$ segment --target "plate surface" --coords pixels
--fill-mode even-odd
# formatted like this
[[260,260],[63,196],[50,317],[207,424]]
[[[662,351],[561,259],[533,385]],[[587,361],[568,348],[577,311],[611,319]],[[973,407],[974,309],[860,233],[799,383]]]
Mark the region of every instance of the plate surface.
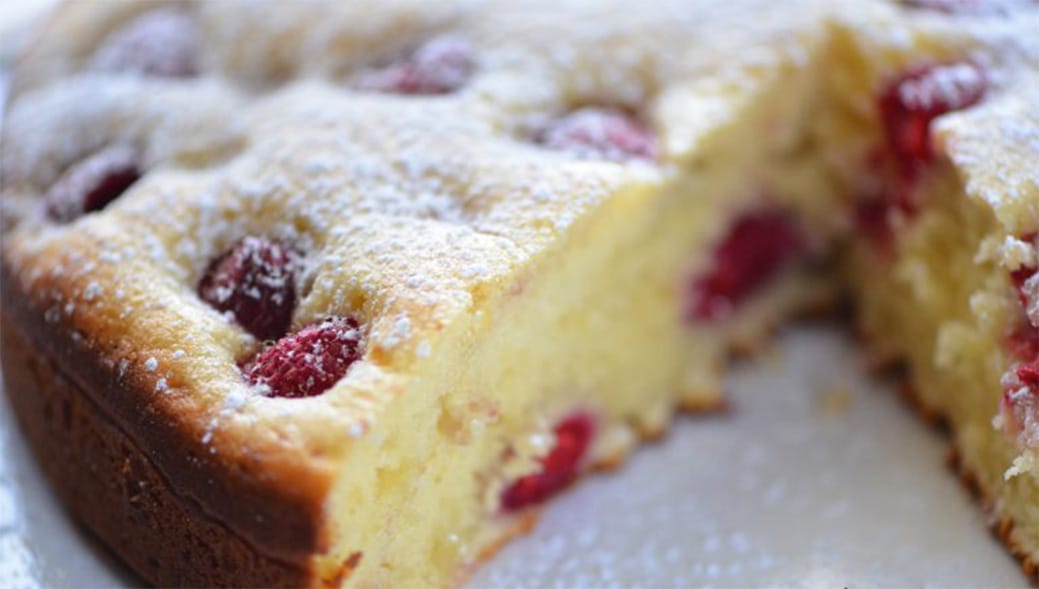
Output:
[[[734,366],[728,381],[733,408],[726,414],[679,418],[665,440],[641,449],[616,473],[592,476],[550,504],[533,534],[512,543],[476,573],[471,587],[596,587],[901,586],[1009,586],[1026,584],[1018,566],[987,531],[982,513],[944,464],[947,439],[923,424],[887,386],[867,377],[859,353],[836,327],[800,326],[787,331],[760,359]],[[120,587],[140,584],[67,519],[44,482],[3,402],[0,417],[0,584],[21,587]]]

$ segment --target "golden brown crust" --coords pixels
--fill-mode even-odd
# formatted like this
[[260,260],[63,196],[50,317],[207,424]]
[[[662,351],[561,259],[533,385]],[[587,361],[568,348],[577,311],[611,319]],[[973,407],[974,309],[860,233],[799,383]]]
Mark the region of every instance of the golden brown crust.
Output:
[[676,409],[676,413],[682,413],[694,415],[709,414],[724,414],[732,411],[731,403],[725,398],[723,394],[719,393],[713,398],[681,399]]
[[[285,562],[302,563],[328,545],[324,523],[324,500],[330,480],[310,462],[292,461],[257,444],[253,452],[228,453],[207,444],[170,408],[155,402],[156,395],[132,369],[123,374],[112,358],[112,350],[98,349],[82,331],[47,312],[45,294],[22,292],[19,281],[10,273],[11,265],[3,264],[0,289],[5,329],[19,332],[40,359],[46,359],[127,438],[147,453],[147,458],[171,485],[175,494],[195,502],[211,519],[219,521],[267,555]],[[33,390],[6,387],[11,398],[36,394]],[[5,364],[17,363],[5,358]]]
[[1025,575],[1033,586],[1039,586],[1039,564],[1015,539],[1013,533],[1015,524],[1013,520],[1005,516],[997,516],[993,510],[994,501],[980,485],[976,476],[961,460],[959,451],[956,447],[954,442],[950,441],[949,449],[946,459],[948,466],[958,477],[962,485],[980,505],[984,511],[992,516],[988,519],[988,524],[992,533],[1007,549],[1019,563]]
[[[197,503],[178,494],[148,456],[92,401],[91,395],[64,376],[62,369],[31,342],[5,311],[0,318],[0,353],[7,396],[39,463],[75,519],[80,520],[137,573],[156,586],[256,586],[269,587],[338,586],[360,561],[359,553],[350,554],[338,576],[324,580],[305,564],[284,562],[267,555],[225,525],[209,516]],[[511,540],[532,531],[541,511],[532,510],[521,515],[496,541],[482,549],[473,566],[487,561]],[[591,471],[614,470],[625,461],[626,453],[620,453],[593,465]]]
[[[1009,517],[1000,515],[995,512],[995,501],[980,484],[976,475],[962,460],[947,419],[941,412],[925,403],[913,384],[909,372],[899,363],[893,367],[873,366],[876,372],[892,376],[896,379],[896,389],[900,397],[917,416],[944,436],[948,442],[948,451],[946,455],[946,464],[957,476],[961,484],[971,495],[988,516],[988,524],[992,533],[1000,541],[1019,563],[1023,572],[1033,586],[1039,586],[1039,564],[1013,535],[1014,521]],[[862,336],[861,330],[857,330],[860,341],[865,347],[868,338]]]
[[60,366],[35,346],[4,310],[1,329],[4,385],[16,415],[42,467],[73,515],[112,547],[135,570],[151,583],[166,586],[298,586],[315,584],[313,573],[301,564],[283,562],[261,553],[249,542],[204,512],[197,503],[176,493],[162,473],[136,443],[93,402],[90,395],[65,376]]

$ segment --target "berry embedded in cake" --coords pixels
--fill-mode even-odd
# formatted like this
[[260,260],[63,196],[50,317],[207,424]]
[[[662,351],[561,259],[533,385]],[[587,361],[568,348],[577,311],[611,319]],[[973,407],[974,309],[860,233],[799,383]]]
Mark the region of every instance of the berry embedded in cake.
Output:
[[45,198],[47,204],[46,211],[51,219],[61,222],[69,222],[89,212],[100,210],[118,197],[140,178],[138,157],[131,147],[116,145],[104,149],[88,156],[80,162],[73,163],[47,190]]
[[243,372],[248,383],[266,395],[285,398],[308,397],[321,394],[330,388],[344,376],[351,365],[360,358],[361,339],[356,321],[347,318],[333,317],[303,328],[299,332],[283,337],[245,365]]
[[198,285],[198,296],[219,311],[230,312],[235,321],[260,340],[277,339],[286,332],[291,321],[296,301],[296,268],[299,264],[298,255],[290,246],[262,237],[246,236],[229,251],[214,261]]
[[524,3],[292,2],[170,4],[70,3],[59,9],[19,65],[2,135],[2,328],[5,389],[39,460],[70,510],[148,581],[159,585],[364,586],[453,586],[587,471],[621,461],[639,439],[665,433],[675,409],[706,410],[724,403],[721,382],[730,353],[752,348],[797,312],[846,291],[870,353],[905,363],[918,405],[948,421],[961,470],[974,480],[1005,544],[1031,569],[1038,562],[1039,446],[1039,190],[1031,173],[1038,155],[1039,8],[1030,2],[872,1],[841,3],[801,0],[781,11],[763,0],[640,4],[637,11],[562,0],[548,16]]
[[451,37],[438,37],[426,42],[409,55],[401,58],[381,68],[363,72],[358,83],[359,89],[408,95],[434,95],[451,93],[461,88],[472,74],[476,66],[476,58],[472,47],[464,39]]
[[507,511],[515,511],[544,502],[574,481],[580,471],[582,460],[586,455],[594,434],[595,428],[593,418],[587,414],[579,413],[563,419],[553,430],[555,441],[548,453],[539,459],[541,466],[538,471],[523,476],[508,485],[501,496],[501,507]]
[[545,147],[570,153],[576,156],[591,159],[623,160],[638,159],[654,160],[656,156],[656,140],[652,131],[633,116],[614,109],[585,107],[549,122],[537,135],[535,140]]
[[709,269],[695,280],[692,286],[692,300],[686,316],[691,321],[712,321],[724,318],[734,313],[742,302],[764,288],[784,267],[807,254],[807,241],[796,226],[790,214],[784,211],[764,208],[737,218],[728,233],[715,247]]
[[969,62],[919,65],[900,74],[883,88],[877,100],[877,108],[881,119],[884,142],[872,155],[871,167],[878,179],[876,192],[860,196],[855,218],[870,240],[882,248],[890,246],[895,225],[914,216],[924,204],[921,200],[925,195],[920,189],[923,177],[934,167],[936,155],[932,143],[931,124],[937,117],[973,106],[983,98],[987,84],[984,72],[976,65]]

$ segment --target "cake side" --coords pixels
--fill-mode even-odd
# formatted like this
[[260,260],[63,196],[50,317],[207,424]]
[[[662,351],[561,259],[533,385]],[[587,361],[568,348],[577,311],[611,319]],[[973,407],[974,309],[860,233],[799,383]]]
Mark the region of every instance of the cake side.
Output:
[[145,579],[157,585],[302,587],[318,584],[305,561],[293,562],[268,555],[212,515],[212,511],[177,491],[186,483],[171,484],[146,453],[91,400],[91,396],[64,374],[64,369],[21,332],[23,328],[5,313],[2,323],[2,360],[7,396],[45,474],[73,516],[110,546],[118,546],[117,554]]
[[[48,413],[53,412],[58,399],[74,394],[84,396],[73,405],[85,419],[85,442],[111,466],[123,468],[109,457],[115,450],[107,440],[119,440],[129,459],[146,466],[147,477],[163,483],[155,488],[183,510],[187,509],[206,527],[219,530],[256,555],[262,554],[287,568],[305,568],[308,557],[328,542],[323,526],[323,498],[330,483],[328,469],[318,461],[304,460],[287,446],[261,449],[259,439],[235,453],[226,446],[203,443],[205,424],[187,418],[183,412],[172,415],[156,399],[148,368],[112,360],[94,338],[81,336],[82,325],[74,329],[36,305],[55,291],[25,293],[17,289],[22,283],[10,273],[10,264],[5,261],[1,288],[6,338],[26,345],[5,345],[4,356],[8,395],[26,429],[39,435],[61,425],[42,413],[40,402],[50,396]],[[82,494],[72,485],[73,499],[99,522],[103,519],[91,494]],[[34,444],[44,456],[57,457],[52,450],[70,433],[44,440],[36,434]],[[119,478],[121,471],[89,470],[89,474],[95,487]],[[19,367],[17,357],[30,361],[37,372],[27,372],[28,366]],[[249,454],[262,451],[262,468]],[[66,446],[65,460],[77,445]],[[120,505],[126,497],[120,497],[111,505]],[[131,472],[121,476],[135,477],[139,473]],[[51,465],[51,472],[64,473]],[[170,376],[171,387],[178,382]]]

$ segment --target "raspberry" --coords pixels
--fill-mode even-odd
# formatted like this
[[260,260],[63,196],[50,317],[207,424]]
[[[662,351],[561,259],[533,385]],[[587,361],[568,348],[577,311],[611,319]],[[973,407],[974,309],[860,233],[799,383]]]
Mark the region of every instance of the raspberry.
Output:
[[1007,342],[1007,347],[1011,357],[1021,360],[1027,361],[1031,361],[1039,359],[1039,329],[1031,325],[1026,319],[1022,319],[1020,325],[1009,334]]
[[465,41],[451,37],[441,37],[429,41],[409,56],[380,69],[364,73],[360,78],[359,85],[360,89],[382,92],[415,95],[447,94],[456,90],[465,84],[475,68],[475,60],[472,47]]
[[350,367],[361,356],[361,338],[357,322],[351,318],[332,317],[306,327],[295,333],[283,337],[258,355],[254,360],[243,368],[247,380],[250,384],[262,388],[268,396],[294,398],[309,397],[321,394],[340,380]]
[[102,71],[127,72],[160,77],[192,77],[198,74],[198,48],[201,42],[199,28],[193,19],[181,10],[166,8],[149,11],[132,20],[108,35],[94,53],[90,63],[92,69]]
[[97,152],[69,168],[49,189],[46,196],[47,213],[53,219],[60,222],[69,222],[88,212],[99,210],[118,197],[140,178],[138,158],[134,150],[126,146],[116,145]]
[[894,237],[889,215],[893,212],[893,208],[888,199],[882,195],[866,197],[859,200],[854,209],[854,218],[855,224],[861,234],[865,236],[878,250],[889,251],[893,243]]
[[1026,308],[1029,306],[1029,296],[1026,290],[1026,284],[1037,272],[1036,268],[1032,267],[1021,267],[1011,273],[1011,280],[1017,292],[1018,299],[1022,306]]
[[295,270],[298,263],[298,254],[291,248],[277,241],[259,237],[246,237],[238,242],[231,250],[214,260],[198,285],[198,296],[222,312],[230,311],[238,323],[259,339],[275,339],[284,334],[289,326],[295,306]]
[[1039,384],[1039,366],[1033,363],[1019,365],[1016,370],[1017,377],[1021,384],[1034,390]]
[[938,116],[972,106],[981,100],[987,88],[987,81],[983,72],[975,65],[969,62],[956,62],[944,64],[919,66],[904,73],[889,83],[882,91],[878,98],[878,106],[888,147],[893,154],[902,177],[911,180],[915,179],[920,169],[931,162],[934,157],[930,134],[930,124]]
[[589,107],[577,110],[553,121],[535,137],[537,142],[551,149],[566,151],[583,158],[619,161],[630,159],[655,159],[657,155],[656,137],[651,130],[631,115],[615,109]]
[[880,251],[889,251],[895,239],[891,221],[898,212],[910,219],[919,211],[921,194],[918,188],[920,174],[935,160],[930,131],[932,120],[944,114],[972,106],[981,100],[987,88],[987,81],[982,71],[970,62],[958,62],[946,64],[919,66],[900,75],[884,87],[876,99],[886,144],[885,149],[870,154],[867,167],[882,181],[882,186],[876,187],[860,198],[855,211],[856,225]]
[[688,320],[714,321],[728,317],[735,307],[766,285],[781,269],[808,251],[808,244],[786,211],[775,209],[766,209],[747,214],[737,220],[723,240],[715,247],[711,268],[693,281],[693,296],[686,314]]
[[587,451],[595,430],[594,420],[589,414],[577,413],[565,419],[554,428],[556,443],[548,455],[540,459],[541,471],[519,478],[504,490],[501,497],[501,503],[504,510],[514,511],[543,502],[570,484],[576,479],[581,462]]
[[[1004,431],[1017,438],[1019,442],[1034,448],[1039,446],[1039,367],[1039,299],[1039,286],[1036,279],[1038,269],[1030,265],[1025,265],[1010,273],[1011,280],[1022,308],[1021,316],[1007,337],[1006,349],[1013,362],[1002,378],[1003,394],[1000,410]],[[1036,234],[1027,234],[1020,239],[1035,245]]]
[[1012,367],[1002,378],[1003,393],[1000,405],[1000,412],[1002,419],[1002,427],[1006,433],[1016,437],[1020,443],[1035,447],[1039,441],[1034,437],[1039,425],[1039,364],[1032,360]]

